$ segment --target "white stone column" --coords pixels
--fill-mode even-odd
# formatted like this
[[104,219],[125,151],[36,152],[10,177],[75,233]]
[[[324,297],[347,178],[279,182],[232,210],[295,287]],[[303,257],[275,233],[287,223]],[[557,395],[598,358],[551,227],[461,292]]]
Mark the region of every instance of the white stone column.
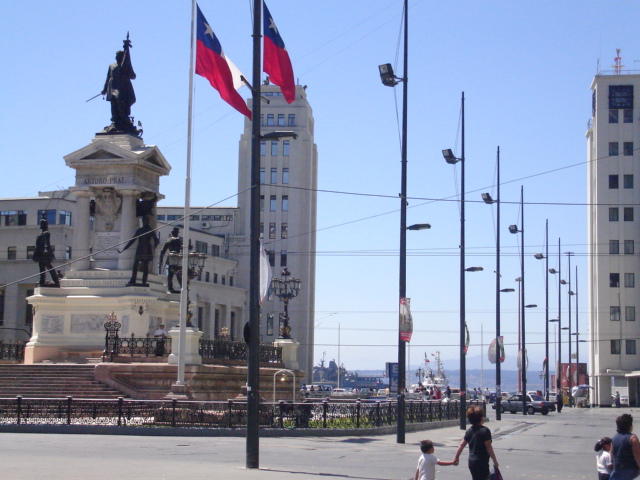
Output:
[[[197,330],[197,328],[193,328],[187,327],[185,330],[186,339],[185,340],[185,349],[184,356],[186,365],[202,365],[202,358],[199,353],[199,343],[200,339],[203,335],[203,332]],[[178,325],[167,332],[171,339],[172,351],[168,358],[168,363],[176,365],[179,363],[179,358],[180,354],[179,349],[179,342],[180,330]]]
[[74,230],[72,248],[72,257],[75,261],[70,266],[70,271],[75,271],[90,270],[90,265],[89,252],[90,246],[90,191],[76,191],[76,208],[75,217],[73,220],[74,226]]
[[[119,190],[118,192],[123,195],[121,214],[121,232],[120,242],[127,242],[133,237],[136,230],[139,227],[136,216],[136,203],[138,192],[131,190]],[[136,243],[127,250],[118,256],[118,270],[131,270],[135,254]],[[125,244],[123,244],[120,249],[124,248]]]

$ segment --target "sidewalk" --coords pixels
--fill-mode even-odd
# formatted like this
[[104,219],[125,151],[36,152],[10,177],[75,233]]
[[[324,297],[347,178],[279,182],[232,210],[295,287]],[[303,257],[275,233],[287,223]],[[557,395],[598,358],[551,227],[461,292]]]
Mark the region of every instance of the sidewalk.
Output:
[[[246,469],[245,439],[226,437],[143,437],[92,435],[25,434],[0,433],[3,477],[10,480],[35,479],[62,480],[93,479],[182,480],[218,479],[229,480],[262,479],[308,480],[318,478],[393,480],[413,478],[419,453],[418,441],[431,438],[436,446],[436,456],[444,460],[451,460],[464,433],[458,426],[407,434],[405,444],[397,444],[395,435],[348,437],[260,438],[260,469]],[[593,446],[600,436],[613,435],[615,416],[627,412],[637,417],[636,422],[640,423],[640,412],[633,409],[566,409],[560,414],[526,416],[505,414],[500,422],[495,421],[494,412],[490,411],[487,426],[493,431],[494,447],[505,478],[595,478],[595,457]],[[467,455],[465,451],[458,467],[439,467],[438,479],[470,479],[466,463]]]

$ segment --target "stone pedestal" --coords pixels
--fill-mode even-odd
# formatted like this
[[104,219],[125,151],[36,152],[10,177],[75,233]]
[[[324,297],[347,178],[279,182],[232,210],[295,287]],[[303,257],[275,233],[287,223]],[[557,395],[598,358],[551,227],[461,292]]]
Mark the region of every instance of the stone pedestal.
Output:
[[[203,335],[203,332],[187,326],[185,334],[185,352],[184,356],[185,360],[185,365],[202,365],[202,358],[199,353],[199,343],[200,339]],[[172,351],[168,358],[168,363],[170,364],[177,365],[179,361],[179,336],[180,332],[178,326],[174,327],[168,333],[171,339]]]
[[299,370],[299,364],[297,358],[297,350],[300,344],[294,340],[290,339],[277,339],[274,343],[278,346],[282,347],[282,352],[283,362],[286,368],[292,370]]

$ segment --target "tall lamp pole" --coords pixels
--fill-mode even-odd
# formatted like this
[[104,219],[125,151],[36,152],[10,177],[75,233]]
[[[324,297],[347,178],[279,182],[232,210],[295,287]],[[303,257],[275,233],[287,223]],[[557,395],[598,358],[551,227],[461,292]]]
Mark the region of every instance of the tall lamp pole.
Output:
[[556,360],[556,392],[560,392],[562,390],[561,377],[561,368],[562,364],[561,359],[562,346],[561,337],[562,337],[561,330],[561,310],[562,286],[564,281],[561,276],[561,240],[559,237],[558,242],[558,270],[551,268],[548,270],[550,274],[558,274],[558,316],[557,320],[558,324],[559,339],[558,344],[558,356]]
[[[382,82],[386,86],[394,87],[399,82],[403,82],[403,101],[401,157],[400,232],[399,287],[399,305],[406,297],[406,210],[407,204],[406,200],[407,194],[407,140],[408,76],[408,0],[404,0],[404,52],[403,61],[404,73],[402,78],[396,78],[390,64],[379,65],[379,70]],[[399,323],[398,334],[398,383],[397,406],[397,443],[405,443],[405,397],[406,375],[406,343],[401,337]]]
[[537,259],[545,259],[545,328],[545,354],[544,377],[544,385],[545,399],[549,401],[549,338],[549,265],[548,260],[549,256],[548,247],[549,244],[548,239],[548,220],[546,220],[545,233],[545,254],[537,254],[533,257]]
[[461,157],[455,157],[451,149],[446,149],[442,152],[446,162],[452,164],[461,163],[461,186],[460,209],[460,318],[459,327],[460,339],[459,344],[460,352],[460,429],[466,430],[466,321],[466,310],[465,301],[466,297],[465,286],[465,179],[465,126],[464,103],[464,92],[462,92],[461,101]]
[[571,328],[572,330],[571,321],[572,323],[571,296],[574,294],[571,290],[571,256],[574,254],[571,252],[567,252],[568,262],[568,271],[569,269],[568,278],[568,349],[569,359],[568,376],[568,397],[569,407],[573,407],[572,392],[573,380],[572,365],[572,345]]

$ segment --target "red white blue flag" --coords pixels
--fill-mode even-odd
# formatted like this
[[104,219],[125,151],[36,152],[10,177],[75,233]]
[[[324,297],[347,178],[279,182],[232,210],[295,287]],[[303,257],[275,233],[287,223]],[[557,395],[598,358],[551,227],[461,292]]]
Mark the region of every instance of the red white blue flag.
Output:
[[272,83],[279,86],[287,103],[292,103],[295,99],[295,84],[292,66],[287,50],[274,21],[265,3],[263,1],[263,20],[264,50],[263,71],[268,75]]
[[196,62],[195,73],[208,79],[210,83],[219,93],[222,99],[234,108],[251,119],[251,113],[245,101],[237,91],[243,84],[240,78],[241,73],[233,63],[225,56],[220,43],[198,6],[197,11],[196,42]]

